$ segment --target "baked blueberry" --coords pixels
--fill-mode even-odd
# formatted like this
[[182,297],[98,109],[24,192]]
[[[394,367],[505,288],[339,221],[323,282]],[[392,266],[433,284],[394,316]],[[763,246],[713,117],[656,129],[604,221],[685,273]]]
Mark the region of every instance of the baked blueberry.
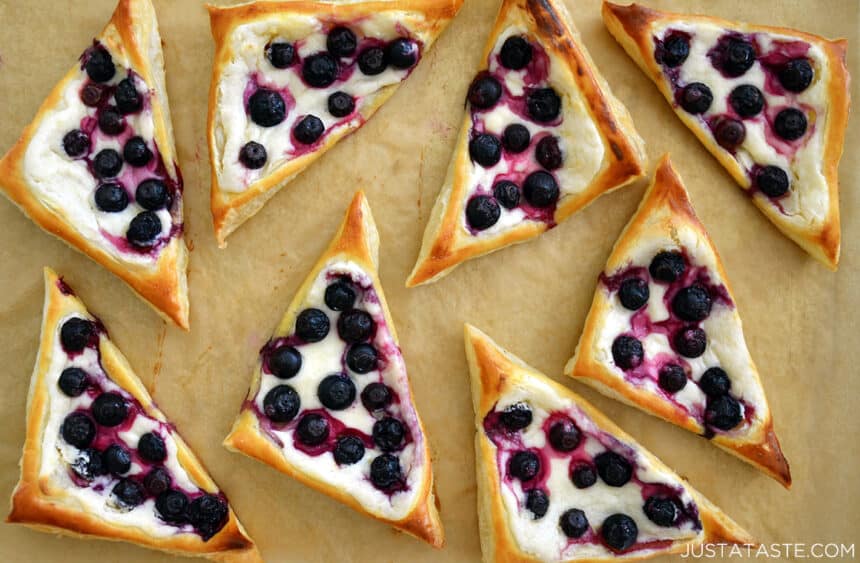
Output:
[[675,281],[684,273],[686,266],[683,255],[677,251],[660,251],[652,260],[649,266],[649,273],[654,280],[670,283]]
[[80,99],[87,107],[97,107],[102,101],[107,89],[99,84],[89,82],[83,87],[80,93]]
[[266,57],[275,68],[282,69],[288,68],[293,64],[295,56],[295,50],[293,45],[287,42],[276,42],[268,45],[265,51]]
[[703,392],[709,397],[718,397],[727,394],[731,387],[731,381],[727,373],[721,367],[711,367],[704,372],[699,381],[699,385]]
[[355,53],[357,46],[357,39],[355,34],[350,29],[340,26],[331,30],[328,35],[326,41],[327,51],[336,57],[348,57]]
[[356,395],[356,389],[354,384],[350,378],[342,374],[334,374],[325,377],[319,384],[317,393],[320,401],[326,408],[333,410],[342,410],[347,408],[354,402]]
[[527,149],[530,143],[530,132],[523,124],[511,124],[506,127],[503,133],[503,144],[505,149],[512,153],[520,153]]
[[113,475],[118,476],[125,474],[131,469],[131,456],[129,451],[122,446],[117,444],[112,444],[103,452],[103,458],[106,469]]
[[533,489],[527,492],[525,506],[532,513],[535,520],[539,519],[546,515],[550,503],[548,495],[542,489]]
[[341,313],[337,323],[338,333],[343,340],[349,343],[356,343],[364,341],[370,338],[375,333],[375,323],[372,318],[367,312],[361,310],[353,309]]
[[584,462],[576,465],[571,472],[571,480],[575,487],[579,489],[583,489],[588,488],[595,484],[597,480],[597,472],[593,465]]
[[650,295],[648,283],[643,279],[636,277],[631,277],[623,281],[620,286],[618,295],[621,303],[626,309],[633,310],[637,310],[644,306],[648,301]]
[[708,110],[713,101],[713,95],[709,87],[703,83],[695,82],[684,87],[680,94],[680,106],[691,114],[701,114]]
[[506,429],[513,432],[521,430],[529,426],[533,419],[533,415],[532,411],[526,403],[516,403],[505,408],[500,415],[500,421]]
[[694,284],[678,291],[672,299],[672,311],[680,318],[687,321],[700,321],[706,318],[710,313],[712,305],[712,300],[709,292],[706,287],[698,284]]
[[140,213],[131,220],[126,236],[129,242],[134,246],[141,248],[145,248],[151,246],[161,231],[162,227],[161,221],[155,211],[148,210]]
[[221,529],[226,523],[228,515],[228,508],[226,502],[218,496],[210,494],[206,494],[191,501],[186,511],[186,516],[188,520],[201,535],[205,540],[211,537]]
[[401,469],[399,460],[395,455],[389,454],[383,454],[372,460],[370,475],[372,483],[379,489],[385,490],[389,489],[401,481]]
[[700,328],[694,327],[686,327],[676,332],[673,338],[674,349],[683,356],[690,358],[695,358],[701,356],[705,351],[707,344],[707,337],[705,331]]
[[370,76],[381,74],[385,70],[387,66],[384,50],[378,47],[370,47],[361,52],[358,57],[358,64],[359,68],[363,74]]
[[584,512],[579,509],[573,508],[566,511],[560,516],[559,525],[566,537],[574,539],[582,536],[589,530],[589,522]]
[[95,331],[95,328],[92,322],[78,317],[72,317],[65,322],[61,328],[60,335],[61,342],[65,350],[69,352],[78,352],[88,345]]
[[732,151],[738,147],[745,139],[745,126],[740,120],[724,117],[717,120],[714,126],[714,136],[718,144],[727,150]]
[[387,452],[395,451],[400,448],[403,443],[406,433],[403,424],[398,420],[392,417],[384,417],[373,424],[372,435],[374,443],[381,450]]
[[90,143],[89,136],[80,129],[75,129],[65,134],[62,141],[65,153],[70,157],[74,158],[84,156],[90,150]]
[[329,113],[335,117],[341,118],[352,114],[355,108],[355,102],[352,96],[342,91],[338,91],[331,94],[328,99],[327,104]]
[[679,34],[672,34],[663,41],[662,48],[658,50],[658,58],[660,62],[668,67],[673,68],[682,65],[688,57],[690,44],[687,36]]
[[638,536],[638,528],[634,520],[630,517],[624,514],[616,513],[606,518],[602,524],[600,532],[604,541],[611,549],[621,552],[627,550],[635,544]]
[[378,359],[378,355],[376,349],[370,344],[362,343],[364,344],[356,344],[350,347],[346,356],[346,363],[350,370],[359,374],[365,374],[377,369]]
[[497,79],[492,76],[484,74],[477,76],[470,86],[468,93],[468,100],[472,107],[480,109],[488,109],[494,106],[498,101],[502,94],[502,88]]
[[506,39],[502,46],[500,53],[500,62],[506,68],[513,70],[520,70],[527,66],[531,60],[533,55],[533,50],[531,44],[524,38],[520,36],[511,36]]
[[283,97],[276,91],[264,88],[260,88],[249,97],[248,104],[248,111],[252,121],[262,127],[273,127],[283,122],[286,116],[286,106]]
[[543,171],[536,171],[527,176],[523,186],[523,194],[527,202],[532,206],[536,208],[547,208],[553,206],[559,198],[560,191],[555,179],[550,173]]
[[338,71],[338,65],[336,59],[331,55],[327,53],[317,53],[304,59],[302,69],[302,76],[306,83],[312,87],[319,88],[324,88],[329,86],[336,80]]
[[304,444],[310,446],[316,446],[321,444],[327,440],[329,435],[330,430],[328,420],[320,414],[314,413],[304,414],[297,426],[296,434],[299,441]]
[[265,416],[274,422],[281,423],[288,422],[295,418],[300,408],[300,397],[292,387],[282,384],[271,389],[266,395],[263,402],[263,409]]
[[534,478],[539,474],[541,467],[540,459],[536,454],[530,451],[524,450],[516,453],[512,456],[509,462],[508,468],[510,475],[522,481],[528,481]]
[[169,194],[168,189],[165,183],[158,179],[149,179],[140,183],[137,188],[135,194],[135,199],[138,204],[145,209],[154,211],[168,206],[169,202]]
[[176,524],[184,522],[186,518],[185,514],[188,506],[188,498],[182,492],[175,490],[167,490],[158,495],[155,503],[155,507],[161,519],[167,522]]
[[531,118],[540,123],[545,123],[554,121],[559,115],[561,108],[561,99],[555,91],[551,88],[540,88],[532,91],[527,95],[526,106],[527,112]]
[[333,455],[335,460],[338,465],[351,465],[356,463],[362,459],[365,453],[365,449],[364,444],[359,437],[351,435],[346,435],[338,438],[333,451]]
[[94,419],[100,426],[113,427],[120,425],[125,420],[128,414],[128,406],[124,398],[119,394],[112,392],[106,392],[99,395],[93,402],[91,408]]
[[92,50],[88,59],[85,65],[86,72],[90,79],[98,83],[102,83],[107,82],[114,77],[116,69],[111,56],[105,48],[98,46]]
[[392,400],[392,395],[390,389],[384,384],[380,382],[374,382],[367,385],[363,390],[361,394],[361,399],[362,403],[368,411],[373,412],[380,411],[389,405]]
[[620,335],[613,341],[612,348],[612,353],[613,359],[616,365],[624,371],[636,368],[642,363],[644,356],[644,350],[640,341],[634,337],[625,335]]
[[676,504],[673,499],[654,496],[650,496],[645,503],[643,509],[649,520],[662,527],[670,527],[674,525],[677,519],[678,513]]
[[417,62],[418,56],[418,45],[413,41],[406,38],[399,38],[390,42],[385,49],[385,57],[388,64],[397,69],[407,69],[413,66]]
[[143,503],[145,499],[145,490],[141,484],[129,478],[123,478],[116,483],[111,492],[116,498],[119,504],[126,508],[133,508]]
[[575,450],[581,442],[582,436],[576,425],[571,420],[563,420],[554,423],[550,428],[548,434],[549,442],[553,449],[560,452],[569,452]]
[[499,220],[501,212],[499,204],[494,197],[486,195],[477,195],[470,199],[466,207],[466,216],[469,226],[476,230],[481,231],[491,227]]
[[133,78],[128,77],[118,83],[114,96],[118,110],[123,114],[127,114],[134,113],[140,110],[143,104],[143,101],[135,86]]
[[151,469],[146,475],[143,480],[143,484],[147,492],[152,496],[156,496],[168,490],[173,482],[169,472],[163,467],[158,466]]
[[786,108],[778,113],[773,124],[774,130],[778,136],[786,140],[795,140],[801,137],[805,134],[807,127],[807,119],[803,112],[795,108]]
[[666,364],[660,368],[658,375],[658,384],[660,388],[669,393],[676,393],[685,387],[687,382],[687,377],[685,371],[680,365],[674,364]]
[[520,192],[518,187],[514,182],[506,180],[501,180],[494,185],[493,194],[496,200],[503,207],[507,209],[513,209],[519,204],[520,196]]
[[813,69],[809,61],[803,58],[789,60],[778,72],[778,78],[782,86],[787,90],[794,92],[801,92],[807,88],[811,83],[814,75]]
[[470,140],[469,147],[469,153],[472,160],[485,168],[491,167],[498,163],[501,157],[502,148],[500,140],[496,136],[486,133],[482,133],[475,136]]
[[343,278],[327,286],[324,296],[326,306],[335,311],[345,311],[352,308],[356,299],[356,294],[347,278]]
[[554,136],[546,136],[537,143],[535,151],[535,158],[542,167],[548,170],[554,170],[562,166],[563,158],[561,149],[559,145],[558,138]]
[[122,186],[114,182],[108,182],[99,185],[94,194],[94,200],[96,205],[101,211],[108,212],[119,212],[125,209],[129,204],[128,194]]
[[117,151],[112,149],[102,149],[95,157],[93,163],[93,171],[98,178],[113,178],[117,176],[122,168],[123,162],[121,157]]
[[112,136],[118,135],[124,131],[125,127],[125,121],[118,109],[111,106],[107,106],[98,112],[97,120],[99,129],[107,135]]
[[164,461],[167,457],[167,450],[166,445],[163,439],[160,435],[153,432],[149,432],[142,435],[138,442],[138,453],[142,459],[150,462],[157,463]]
[[705,421],[707,425],[726,431],[736,427],[743,419],[740,403],[730,395],[726,394],[708,399],[705,412]]
[[71,466],[74,473],[82,479],[89,481],[98,476],[106,474],[107,470],[105,466],[101,452],[92,448],[88,448],[80,451]]
[[599,477],[608,485],[614,487],[620,487],[626,484],[631,479],[633,471],[633,467],[627,459],[618,453],[611,451],[606,451],[595,456],[594,461]]
[[134,136],[127,141],[123,149],[123,159],[132,166],[137,167],[142,167],[149,163],[153,155],[143,138],[139,136]]
[[310,343],[321,341],[327,336],[330,328],[330,322],[327,315],[321,310],[314,308],[309,308],[302,311],[298,316],[296,322],[295,334],[305,342]]
[[753,66],[756,59],[756,54],[753,45],[741,38],[730,38],[723,48],[721,67],[724,73],[731,77],[737,77],[742,75]]
[[288,379],[293,377],[300,371],[302,364],[302,357],[300,351],[291,346],[285,345],[274,349],[270,354],[267,360],[268,369],[272,374],[281,379]]
[[76,397],[81,395],[86,389],[89,384],[89,380],[87,374],[82,369],[74,367],[69,367],[62,371],[58,380],[58,384],[62,392],[69,397]]
[[64,440],[71,445],[81,449],[88,447],[94,438],[96,433],[95,425],[87,415],[81,412],[73,412],[65,417],[61,427],[61,434]]
[[313,144],[321,137],[325,130],[324,124],[321,119],[314,115],[306,115],[298,121],[293,130],[293,134],[296,140],[301,143],[307,145]]
[[759,168],[756,174],[755,179],[756,186],[766,195],[773,198],[781,197],[789,190],[789,179],[787,174],[781,167],[769,165]]
[[762,111],[764,104],[764,98],[762,92],[755,86],[748,84],[743,84],[734,88],[730,94],[729,99],[730,105],[739,116],[743,118],[753,117]]
[[263,145],[255,141],[251,141],[247,143],[240,149],[239,160],[246,168],[254,170],[262,168],[267,163],[267,151]]

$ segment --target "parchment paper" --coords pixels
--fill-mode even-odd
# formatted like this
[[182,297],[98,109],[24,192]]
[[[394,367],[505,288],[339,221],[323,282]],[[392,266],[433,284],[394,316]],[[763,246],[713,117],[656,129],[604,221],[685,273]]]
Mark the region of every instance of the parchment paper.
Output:
[[[41,267],[49,264],[64,276],[107,328],[158,402],[213,474],[268,561],[476,561],[480,558],[476,519],[472,413],[461,323],[471,321],[520,357],[580,392],[708,496],[763,542],[858,542],[860,538],[860,480],[858,476],[858,302],[860,298],[860,176],[857,165],[858,119],[854,115],[841,168],[843,252],[839,273],[829,273],[771,225],[675,116],[652,84],[627,57],[601,24],[598,0],[566,0],[588,48],[617,95],[629,107],[652,160],[669,150],[724,260],[795,483],[792,492],[696,436],[609,399],[560,375],[574,349],[600,272],[611,247],[644,192],[645,181],[609,195],[536,240],[463,265],[434,286],[406,290],[403,284],[416,256],[429,210],[441,185],[463,109],[463,99],[497,9],[498,0],[470,0],[410,78],[369,123],[310,168],[233,235],[226,250],[216,249],[210,218],[205,120],[212,51],[207,14],[197,0],[157,0],[180,161],[186,183],[187,238],[190,246],[191,333],[167,326],[116,277],[38,229],[5,199],[0,202],[0,347],[3,366],[0,387],[0,499],[8,498],[17,479],[29,379],[36,355],[43,297]],[[396,323],[419,411],[429,433],[448,544],[442,552],[367,518],[257,462],[226,451],[220,446],[245,395],[256,356],[307,272],[332,235],[355,189],[365,188],[381,234],[381,276]],[[0,152],[10,148],[45,96],[110,17],[115,0],[0,0]],[[799,28],[827,36],[849,38],[854,101],[860,103],[857,43],[860,6],[855,0],[686,0],[649,0],[653,6]],[[0,561],[130,562],[161,561],[169,557],[131,545],[53,537],[18,526],[0,524]]]

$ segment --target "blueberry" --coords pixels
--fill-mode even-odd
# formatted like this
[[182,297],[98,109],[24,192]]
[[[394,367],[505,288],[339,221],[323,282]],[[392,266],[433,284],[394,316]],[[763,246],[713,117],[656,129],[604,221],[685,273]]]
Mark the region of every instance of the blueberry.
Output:
[[510,475],[522,481],[528,481],[536,477],[540,473],[541,463],[539,457],[534,453],[530,451],[519,451],[513,455],[509,462],[508,468]]
[[98,84],[92,83],[87,83],[82,89],[80,93],[80,99],[87,107],[97,107],[102,102],[106,89],[106,88]]
[[101,452],[92,448],[88,448],[80,451],[71,466],[74,473],[82,479],[90,481],[99,476],[106,474],[107,470],[105,466]]
[[601,527],[600,533],[605,543],[612,549],[616,551],[625,551],[634,545],[638,536],[638,528],[634,520],[625,514],[616,513],[606,518]]
[[153,432],[149,432],[142,435],[138,442],[138,452],[141,458],[147,461],[155,463],[159,463],[163,461],[167,458],[167,450],[165,442],[161,436]]
[[682,254],[677,251],[660,251],[652,260],[649,266],[649,272],[652,278],[656,280],[668,283],[676,281],[684,272],[686,268],[685,260]]
[[662,527],[670,527],[674,525],[677,519],[678,513],[676,504],[673,499],[651,496],[645,502],[643,509],[649,520]]
[[402,423],[398,420],[392,417],[384,417],[374,423],[372,433],[374,444],[381,450],[385,452],[395,451],[400,448],[403,443],[406,432]]
[[629,370],[638,367],[642,362],[644,358],[644,350],[640,341],[632,336],[620,335],[614,340],[611,348],[614,361],[617,366],[623,370]]
[[64,440],[71,445],[81,449],[88,447],[94,438],[96,433],[95,425],[87,415],[81,412],[75,412],[66,416],[61,427],[61,433]]
[[99,83],[107,82],[113,78],[116,70],[111,56],[105,48],[99,46],[93,49],[85,65],[85,69],[90,79]]
[[101,109],[98,113],[98,126],[101,131],[107,135],[112,136],[120,135],[125,129],[125,122],[123,117],[117,108],[110,106]]
[[472,107],[479,109],[488,109],[493,107],[498,101],[502,94],[502,88],[498,80],[489,75],[480,75],[471,83],[468,93],[468,100]]
[[502,46],[500,53],[500,62],[506,68],[513,70],[520,70],[527,66],[531,60],[533,55],[533,50],[531,44],[524,38],[520,36],[511,36],[506,39]]
[[99,185],[94,194],[94,200],[96,205],[101,211],[108,212],[118,212],[122,211],[127,207],[129,202],[128,195],[124,188],[116,182],[107,182]]
[[305,342],[310,343],[321,341],[327,336],[330,328],[330,322],[327,316],[323,311],[314,308],[310,308],[302,311],[297,318],[295,331],[298,337]]
[[529,426],[533,419],[533,415],[532,411],[526,403],[516,403],[505,408],[500,415],[500,421],[508,431],[519,431]]
[[399,69],[407,69],[415,65],[418,59],[418,45],[413,41],[406,38],[399,38],[390,42],[385,49],[385,58],[387,63],[393,67]]
[[774,130],[778,136],[786,140],[795,140],[801,137],[805,134],[807,127],[807,119],[803,112],[795,108],[786,108],[778,113],[774,121],[773,126]]
[[176,524],[183,523],[186,518],[185,514],[188,506],[188,498],[182,492],[175,490],[167,490],[158,495],[155,503],[155,507],[161,519],[167,522]]
[[69,397],[76,397],[81,395],[86,389],[89,383],[88,375],[82,369],[74,367],[70,367],[64,369],[61,373],[58,382],[59,387],[64,394]]
[[119,425],[126,420],[128,413],[128,406],[124,398],[119,394],[112,392],[105,392],[98,396],[93,402],[91,408],[94,419],[100,425],[108,427],[114,427]]
[[335,311],[345,311],[352,308],[356,299],[356,293],[348,280],[345,278],[337,281],[327,286],[324,296],[326,306]]
[[271,389],[264,398],[263,405],[263,409],[265,416],[275,423],[285,423],[291,421],[298,413],[301,404],[300,397],[292,387],[282,384]]
[[381,74],[387,68],[387,63],[383,49],[378,47],[371,47],[361,52],[358,57],[358,64],[359,68],[363,74],[370,76]]
[[666,364],[660,368],[658,375],[658,384],[660,388],[669,393],[676,393],[685,387],[687,382],[687,377],[685,371],[680,365],[674,364]]
[[724,49],[722,65],[722,70],[731,77],[741,76],[752,67],[756,59],[756,55],[754,47],[748,42],[739,38],[730,38]]
[[155,211],[144,211],[135,216],[130,223],[126,236],[131,244],[139,248],[146,248],[152,245],[161,231],[162,227],[161,221]]
[[310,413],[303,416],[297,425],[296,434],[300,442],[308,446],[316,446],[321,444],[327,440],[330,431],[328,420],[320,414]]
[[624,456],[612,451],[606,451],[595,456],[594,460],[598,474],[603,481],[608,485],[614,487],[621,487],[631,480],[633,468],[630,462]]
[[145,499],[145,490],[141,484],[129,478],[123,478],[116,483],[112,490],[112,493],[123,507],[128,508],[133,508],[143,503]]
[[555,423],[550,427],[548,435],[549,442],[553,449],[560,452],[569,452],[575,450],[581,442],[582,436],[576,425],[571,420],[563,420]]
[[709,397],[714,398],[728,394],[731,387],[731,381],[727,373],[721,367],[711,367],[704,372],[699,381],[699,385],[703,392]]
[[735,150],[745,139],[745,126],[741,121],[730,118],[720,118],[716,123],[714,127],[714,135],[718,144],[725,149],[731,151]]
[[136,190],[135,199],[138,204],[145,209],[154,211],[168,206],[169,202],[169,192],[167,186],[163,181],[156,179],[148,179],[140,183]]
[[372,483],[379,489],[385,490],[390,488],[402,480],[400,463],[398,458],[391,454],[382,454],[374,459],[371,463],[371,468],[370,475]]
[[132,459],[129,451],[122,446],[117,444],[112,444],[104,451],[103,456],[104,463],[109,473],[116,476],[122,475],[128,472],[131,468]]
[[359,374],[366,374],[377,369],[378,361],[378,355],[376,350],[372,345],[364,343],[351,346],[348,351],[346,357],[346,363],[350,370]]
[[503,133],[503,144],[506,150],[512,153],[520,153],[527,149],[530,143],[530,132],[526,126],[519,124],[511,124],[506,127]]
[[554,170],[562,166],[563,161],[563,157],[561,149],[559,145],[558,138],[554,136],[546,136],[537,143],[535,150],[535,158],[542,167],[548,170]]
[[709,87],[703,83],[695,82],[684,87],[680,95],[680,105],[688,112],[694,114],[700,114],[706,112],[713,102],[713,95]]
[[690,358],[695,358],[700,356],[704,353],[707,343],[707,337],[705,331],[700,328],[694,327],[687,327],[676,332],[673,338],[674,349],[683,356]]
[[95,332],[95,328],[92,322],[78,317],[73,317],[65,321],[60,331],[60,340],[65,350],[69,352],[78,352],[88,345]]
[[700,321],[705,319],[710,313],[712,305],[712,300],[709,292],[706,287],[698,284],[694,284],[678,291],[672,299],[672,311],[680,318],[687,321]]
[[336,80],[338,71],[338,65],[336,59],[331,55],[327,53],[318,53],[308,57],[303,61],[302,72],[303,79],[311,86],[317,88],[324,88],[329,86]]
[[662,44],[662,49],[659,50],[658,62],[660,62],[666,66],[672,68],[682,65],[688,57],[690,45],[688,37],[679,34],[675,34],[666,38]]
[[90,148],[90,140],[88,135],[79,129],[75,129],[65,134],[62,141],[64,150],[68,156],[74,158],[86,155]]
[[357,47],[357,39],[355,34],[348,28],[340,26],[335,28],[330,31],[326,40],[327,51],[336,57],[349,57],[354,53]]
[[589,523],[584,511],[574,508],[566,511],[560,516],[559,525],[565,535],[569,538],[578,538],[584,535],[589,530]]
[[134,113],[140,110],[143,104],[143,100],[137,91],[133,79],[129,77],[122,80],[118,84],[114,95],[117,107],[122,114],[127,114]]
[[593,465],[589,463],[580,463],[574,467],[571,473],[571,480],[575,487],[579,489],[583,489],[588,488],[595,484],[597,480],[597,473]]
[[770,165],[758,169],[755,178],[755,184],[764,194],[770,197],[775,198],[783,196],[789,190],[789,179],[787,173],[780,167]]
[[306,115],[297,122],[293,130],[293,135],[298,142],[306,145],[310,145],[314,143],[321,137],[325,130],[324,124],[317,116],[311,115]]
[[729,99],[730,105],[739,116],[743,118],[753,117],[762,111],[764,104],[764,98],[762,92],[755,86],[748,84],[743,84],[734,88],[730,94]]
[[382,410],[390,404],[392,400],[392,395],[390,389],[384,384],[380,382],[374,382],[367,385],[363,390],[361,394],[361,399],[362,403],[368,411],[373,412]]
[[705,421],[707,425],[726,431],[736,427],[743,420],[740,403],[728,394],[708,399],[705,412]]
[[269,45],[265,51],[265,56],[275,68],[282,69],[288,68],[293,64],[295,56],[295,50],[292,44],[285,42],[276,42]]
[[355,102],[352,96],[344,92],[339,91],[331,94],[328,99],[327,104],[329,113],[335,117],[341,118],[352,114],[355,109]]
[[535,520],[539,519],[546,515],[550,503],[548,495],[542,489],[533,489],[527,492],[525,505],[528,510],[531,511]]
[[134,136],[127,141],[123,149],[123,159],[132,166],[137,167],[143,167],[149,163],[153,155],[143,138],[139,136]]
[[201,535],[205,541],[213,536],[226,524],[228,517],[228,508],[226,502],[219,497],[211,494],[207,494],[193,500],[188,506],[186,514],[188,520]]
[[338,438],[333,451],[333,455],[335,460],[338,465],[351,465],[356,463],[362,459],[365,453],[365,448],[363,442],[359,437],[351,435],[346,435]]
[[343,340],[349,343],[356,343],[364,341],[370,338],[374,333],[376,327],[373,318],[366,312],[361,310],[353,309],[341,313],[337,325],[338,333]]
[[523,186],[523,193],[527,202],[532,206],[536,208],[548,208],[555,204],[559,197],[559,188],[554,177],[546,171],[536,171],[527,176]]
[[168,490],[172,483],[172,479],[168,471],[163,467],[158,466],[151,469],[146,475],[143,480],[143,484],[147,492],[152,496],[156,496]]
[[264,145],[254,141],[250,141],[240,149],[239,158],[240,161],[246,168],[254,170],[262,168],[267,163],[267,152]]
[[559,115],[561,108],[561,99],[555,91],[551,88],[540,88],[532,91],[527,95],[526,106],[527,112],[535,121],[543,123],[554,121]]
[[514,182],[506,180],[501,180],[494,185],[493,194],[495,198],[501,206],[507,209],[512,209],[518,206],[520,198],[520,192],[518,187]]
[[481,231],[491,227],[498,221],[501,213],[498,202],[491,196],[483,195],[477,195],[470,199],[466,207],[466,216],[469,226],[476,230]]
[[95,157],[93,164],[94,173],[99,178],[113,178],[118,175],[122,167],[123,162],[121,157],[118,152],[112,149],[102,149]]
[[272,374],[281,379],[288,379],[293,377],[298,373],[302,366],[302,357],[300,352],[295,347],[284,345],[273,350],[270,354],[267,360],[268,369]]
[[317,392],[320,402],[327,408],[333,410],[342,410],[347,408],[354,402],[356,395],[356,389],[354,384],[350,378],[342,374],[334,374],[325,377],[319,384]]
[[248,111],[253,122],[263,127],[273,127],[283,122],[286,116],[286,106],[283,98],[280,93],[266,88],[260,88],[249,97],[248,104]]
[[813,68],[807,59],[799,58],[787,62],[778,72],[778,79],[784,88],[792,92],[801,92],[807,88],[811,83],[814,75]]
[[486,133],[482,133],[473,137],[469,143],[469,153],[472,160],[481,166],[487,168],[491,167],[498,163],[501,157],[501,142],[496,136]]
[[636,277],[631,277],[623,281],[620,286],[618,295],[621,303],[626,309],[635,311],[647,304],[650,295],[648,283],[643,279]]

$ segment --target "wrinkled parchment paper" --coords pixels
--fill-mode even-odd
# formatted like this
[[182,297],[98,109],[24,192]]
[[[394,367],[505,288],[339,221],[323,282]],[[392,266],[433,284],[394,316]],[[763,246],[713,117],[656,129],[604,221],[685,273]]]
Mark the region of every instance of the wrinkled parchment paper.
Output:
[[[37,349],[42,303],[42,266],[53,266],[102,320],[154,397],[213,474],[268,561],[478,561],[479,553],[471,405],[462,334],[463,321],[472,322],[525,360],[580,392],[690,481],[763,542],[860,542],[860,495],[857,396],[860,283],[860,171],[857,164],[860,122],[854,115],[840,172],[842,187],[843,253],[839,273],[828,272],[773,227],[675,116],[651,82],[631,62],[601,24],[598,0],[566,0],[587,47],[618,96],[630,109],[652,161],[668,150],[691,193],[694,205],[722,254],[795,483],[790,491],[696,436],[612,400],[560,375],[573,351],[606,256],[644,191],[645,181],[604,197],[539,239],[463,265],[436,285],[407,290],[403,284],[416,256],[427,217],[443,178],[463,109],[463,100],[498,5],[498,0],[470,0],[407,82],[364,128],[343,142],[291,184],[230,238],[227,250],[217,250],[211,227],[205,121],[212,51],[207,14],[198,0],[155,0],[165,46],[169,94],[186,190],[187,239],[190,246],[191,333],[167,326],[116,277],[38,229],[5,199],[0,202],[0,341],[3,363],[0,397],[0,499],[7,499],[18,477],[17,465],[24,436],[25,399]],[[442,552],[367,518],[261,464],[225,450],[221,444],[245,396],[256,355],[311,266],[333,234],[355,190],[365,188],[381,234],[381,276],[396,323],[419,410],[429,434],[448,544]],[[45,96],[110,17],[115,0],[0,0],[0,152],[10,148]],[[650,5],[799,28],[831,37],[848,37],[854,101],[859,102],[858,33],[860,6],[855,0],[649,0]],[[130,545],[54,537],[18,526],[0,524],[0,562],[164,561],[167,556]]]

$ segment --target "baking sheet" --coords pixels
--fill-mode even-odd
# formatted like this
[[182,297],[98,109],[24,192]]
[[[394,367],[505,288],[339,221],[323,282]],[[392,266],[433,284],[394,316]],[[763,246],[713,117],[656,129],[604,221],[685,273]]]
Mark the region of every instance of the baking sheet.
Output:
[[[17,463],[24,434],[24,407],[41,321],[43,264],[56,268],[101,319],[156,399],[215,477],[268,561],[478,561],[472,416],[461,323],[471,321],[525,360],[580,392],[724,509],[763,543],[859,542],[860,496],[858,433],[857,303],[860,299],[860,180],[856,158],[860,132],[854,115],[840,172],[842,185],[843,253],[839,273],[831,273],[778,233],[674,115],[651,82],[631,62],[601,24],[598,0],[566,0],[587,47],[645,138],[652,167],[659,155],[669,150],[724,260],[746,328],[747,342],[758,365],[795,483],[791,492],[702,439],[600,395],[560,375],[582,328],[597,278],[614,241],[638,203],[645,181],[604,197],[538,240],[469,262],[435,285],[407,290],[403,284],[417,254],[426,219],[442,181],[463,109],[463,100],[498,5],[498,0],[470,0],[407,82],[364,128],[343,142],[291,184],[230,238],[227,250],[216,249],[209,212],[205,119],[212,49],[206,12],[197,0],[156,0],[165,48],[169,92],[186,192],[187,237],[190,247],[191,333],[167,326],[118,280],[93,262],[43,233],[5,200],[0,201],[0,339],[4,365],[0,398],[0,498],[8,498],[18,477]],[[257,462],[226,451],[220,444],[244,398],[255,357],[307,272],[333,234],[355,189],[365,188],[381,234],[381,276],[401,340],[416,399],[433,447],[436,478],[448,543],[442,552],[367,518]],[[50,89],[110,17],[115,0],[0,0],[0,152],[10,147]],[[850,41],[849,59],[857,102],[859,4],[854,0],[731,1],[695,0],[648,0],[650,5],[799,28]],[[137,562],[166,560],[168,556],[125,544],[57,538],[18,526],[0,525],[0,561]]]

